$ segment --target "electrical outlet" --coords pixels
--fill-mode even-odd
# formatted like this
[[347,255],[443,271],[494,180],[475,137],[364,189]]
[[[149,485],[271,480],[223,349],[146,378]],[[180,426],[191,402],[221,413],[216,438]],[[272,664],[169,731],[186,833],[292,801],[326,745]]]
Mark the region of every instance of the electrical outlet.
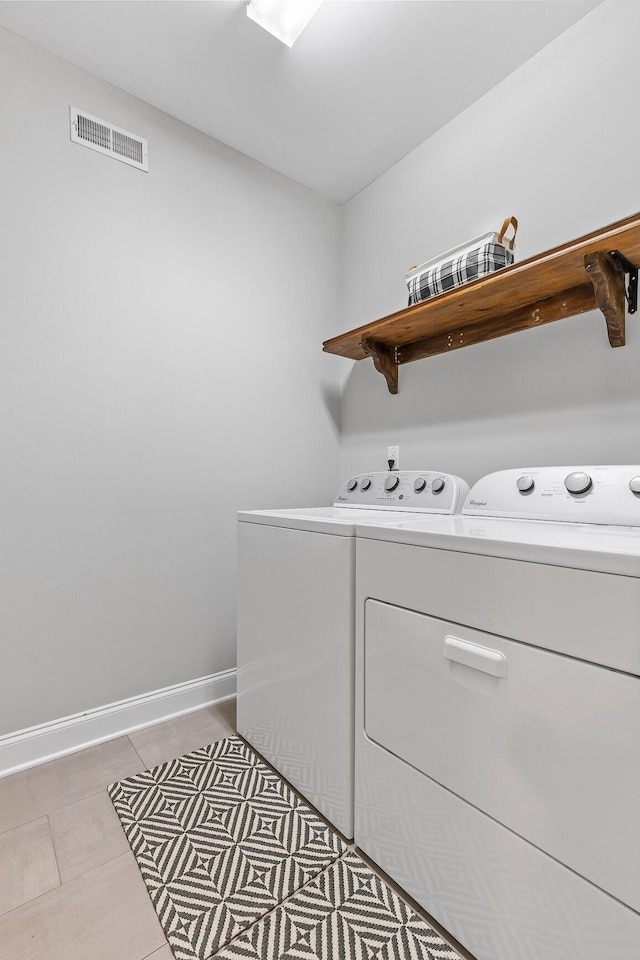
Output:
[[399,461],[399,445],[388,446],[387,461],[393,461],[393,469],[398,470],[400,466]]

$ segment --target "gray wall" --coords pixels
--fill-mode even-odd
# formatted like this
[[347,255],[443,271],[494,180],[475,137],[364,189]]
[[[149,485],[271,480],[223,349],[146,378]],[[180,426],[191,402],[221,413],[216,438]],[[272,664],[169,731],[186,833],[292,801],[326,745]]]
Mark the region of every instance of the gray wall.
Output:
[[[235,666],[235,511],[240,508],[327,502],[338,486],[338,429],[336,414],[340,360],[322,355],[321,341],[336,332],[339,208],[321,198],[94,77],[0,29],[0,373],[2,593],[0,600],[0,734]],[[69,142],[69,104],[149,138],[150,173],[146,174]]]
[[[402,466],[448,469],[473,481],[485,472],[517,464],[638,461],[640,449],[640,341],[637,318],[629,319],[627,347],[610,349],[602,317],[595,312],[400,368],[400,395],[392,397],[368,360],[355,364],[321,354],[321,340],[403,306],[406,267],[498,225],[510,212],[520,217],[519,260],[640,209],[637,164],[640,136],[628,98],[640,87],[640,6],[608,0],[341,209],[94,77],[0,29],[0,393],[1,465],[0,734],[232,667],[235,662],[235,510],[328,502],[345,475],[384,466],[387,444],[400,442]],[[149,175],[68,142],[69,104],[149,138]],[[342,381],[342,436],[337,412]]]
[[[520,260],[640,210],[639,162],[640,130],[631,98],[640,87],[640,4],[606,1],[360,194],[344,208],[342,327],[348,330],[406,305],[405,270],[471,237],[498,228],[506,214],[516,214],[521,224],[516,253]],[[487,472],[511,466],[559,463],[640,462],[640,320],[628,318],[627,346],[610,349],[602,315],[594,312],[401,367],[399,396],[391,396],[369,360],[349,364],[342,406],[341,476],[384,466],[387,443],[401,443],[401,465],[407,468],[431,467],[458,473],[471,482]],[[416,92],[416,110],[432,94]]]

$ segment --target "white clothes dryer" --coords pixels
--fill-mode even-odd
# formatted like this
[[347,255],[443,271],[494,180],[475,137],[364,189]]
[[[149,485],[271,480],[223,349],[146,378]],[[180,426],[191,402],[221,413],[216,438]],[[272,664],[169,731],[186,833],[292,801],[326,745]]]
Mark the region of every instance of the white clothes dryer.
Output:
[[350,479],[341,488],[332,507],[242,512],[238,516],[237,731],[332,823],[348,838],[353,837],[354,693],[354,635],[355,539],[357,521],[376,520],[385,524],[428,514],[452,514],[459,510],[470,487],[460,478],[431,470],[364,474]]
[[358,526],[356,573],[356,843],[480,960],[603,960],[637,960],[640,955],[640,466],[581,466],[502,471],[485,477],[472,488],[460,517],[409,520],[388,528],[370,523]]

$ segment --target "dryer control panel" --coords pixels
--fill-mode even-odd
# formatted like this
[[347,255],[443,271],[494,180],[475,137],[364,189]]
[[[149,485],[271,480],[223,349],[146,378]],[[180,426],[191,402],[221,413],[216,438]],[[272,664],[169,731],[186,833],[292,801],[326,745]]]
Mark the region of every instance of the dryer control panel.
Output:
[[640,526],[640,465],[574,465],[555,467],[532,467],[512,469],[489,474],[475,484],[468,495],[462,512],[466,515],[632,526]]
[[360,507],[443,514],[454,514],[459,512],[469,491],[469,486],[462,478],[442,472],[432,471],[391,471],[362,474],[352,477],[340,488],[333,506]]

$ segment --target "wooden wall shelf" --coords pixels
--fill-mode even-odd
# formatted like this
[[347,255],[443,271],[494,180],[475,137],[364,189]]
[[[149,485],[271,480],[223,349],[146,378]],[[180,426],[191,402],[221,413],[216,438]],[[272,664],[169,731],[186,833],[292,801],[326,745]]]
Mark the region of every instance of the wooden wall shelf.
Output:
[[630,262],[627,266],[640,264],[640,213],[451,291],[442,294],[325,341],[323,351],[357,360],[372,357],[375,367],[385,377],[390,393],[397,393],[399,365],[443,353],[466,346],[599,308],[603,312],[611,347],[622,346],[625,341],[625,269],[611,252],[616,251]]

